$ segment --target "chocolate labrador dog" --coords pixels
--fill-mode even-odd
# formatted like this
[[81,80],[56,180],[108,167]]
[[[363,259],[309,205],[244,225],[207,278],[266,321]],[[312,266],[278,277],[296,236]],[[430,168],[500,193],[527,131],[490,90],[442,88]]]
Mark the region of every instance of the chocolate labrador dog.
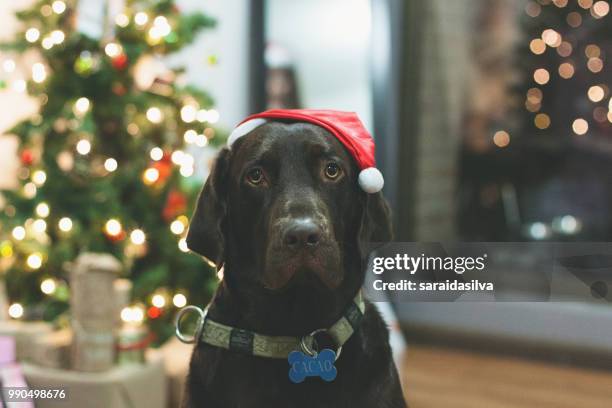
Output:
[[[258,333],[265,336],[288,336],[297,338],[333,325],[345,312],[365,280],[365,244],[369,241],[383,242],[392,239],[388,206],[380,193],[366,194],[358,188],[356,165],[341,143],[326,130],[313,124],[273,121],[259,127],[237,141],[232,147],[221,151],[199,198],[187,238],[189,248],[224,268],[224,277],[209,307],[207,318],[240,333]],[[329,383],[319,378],[307,378],[297,385],[288,378],[289,365],[286,358],[269,358],[251,354],[239,337],[237,350],[218,347],[202,341],[195,346],[191,361],[184,406],[194,408],[358,407],[377,408],[406,406],[388,341],[388,330],[376,308],[366,301],[364,312],[341,351],[324,336],[316,341],[340,354],[335,362],[337,377]]]

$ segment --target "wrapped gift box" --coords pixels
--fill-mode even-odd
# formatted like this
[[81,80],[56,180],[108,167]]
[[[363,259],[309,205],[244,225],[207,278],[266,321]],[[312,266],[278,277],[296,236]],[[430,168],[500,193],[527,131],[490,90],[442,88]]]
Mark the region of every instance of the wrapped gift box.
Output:
[[51,324],[44,322],[0,321],[0,336],[9,336],[14,338],[16,343],[16,360],[20,362],[30,360],[32,359],[35,349],[34,341],[44,335],[52,332],[52,328]]
[[34,363],[43,367],[60,368],[70,369],[70,353],[73,336],[71,329],[64,329],[44,334],[33,340],[33,347],[30,360]]
[[58,388],[66,390],[67,397],[66,401],[36,400],[36,408],[50,408],[54,407],[69,408],[165,408],[167,399],[167,384],[164,371],[164,364],[162,356],[159,352],[151,351],[148,355],[148,361],[143,364],[116,366],[104,372],[82,372],[42,367],[27,363],[23,365],[23,371],[30,388]]

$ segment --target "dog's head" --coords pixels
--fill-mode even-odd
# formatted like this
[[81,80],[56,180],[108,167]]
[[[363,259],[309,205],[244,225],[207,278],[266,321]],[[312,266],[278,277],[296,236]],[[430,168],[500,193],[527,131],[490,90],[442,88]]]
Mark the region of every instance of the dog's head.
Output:
[[[365,243],[369,241],[383,242],[391,239],[391,231],[388,206],[380,193],[368,194],[360,189],[357,182],[358,168],[341,143],[325,129],[311,124],[299,123],[270,122],[254,130],[234,143],[231,149],[222,149],[200,195],[187,238],[188,247],[218,265],[226,263],[226,278],[243,285],[249,285],[270,290],[279,290],[294,285],[319,285],[334,290],[347,280],[347,265],[360,265]],[[362,274],[350,277],[353,282],[363,280]]]

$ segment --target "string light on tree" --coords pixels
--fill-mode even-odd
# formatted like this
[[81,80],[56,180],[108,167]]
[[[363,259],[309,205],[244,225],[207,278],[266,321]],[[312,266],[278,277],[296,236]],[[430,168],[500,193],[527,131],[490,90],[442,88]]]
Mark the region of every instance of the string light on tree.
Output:
[[33,253],[28,256],[26,262],[28,267],[35,270],[35,269],[39,269],[42,265],[42,256],[38,253]]
[[45,171],[41,170],[37,170],[32,173],[32,180],[37,186],[41,186],[45,183],[47,178],[46,173]]
[[166,303],[166,297],[161,294],[154,294],[151,300],[151,304],[156,307],[158,308],[162,308],[165,307]]
[[592,8],[592,15],[596,18],[602,18],[606,16],[610,11],[610,6],[607,1],[600,0],[595,3]]
[[57,286],[55,280],[51,278],[47,278],[42,281],[40,285],[40,288],[43,293],[47,295],[50,295],[56,292]]
[[151,167],[146,169],[143,174],[143,182],[147,185],[151,185],[155,183],[159,178],[159,170],[156,169]]
[[25,35],[26,41],[33,43],[37,41],[40,37],[40,31],[36,28],[33,27],[26,30]]
[[603,100],[605,96],[605,92],[602,86],[596,85],[598,86],[591,86],[588,91],[588,95],[589,99],[593,102],[599,102]]
[[151,149],[150,154],[151,159],[155,161],[158,161],[162,159],[164,154],[163,150],[159,147],[153,147],[155,148]]
[[542,68],[538,68],[534,73],[534,78],[535,82],[541,85],[545,85],[549,82],[550,76],[549,72],[546,69]]
[[24,184],[23,190],[24,196],[29,199],[31,199],[35,197],[37,193],[37,189],[36,185],[32,182],[31,182]]
[[182,107],[180,113],[182,121],[186,123],[191,123],[196,120],[197,110],[193,105],[189,104]]
[[215,109],[211,109],[207,111],[205,121],[209,122],[209,123],[213,124],[217,123],[220,118],[220,116],[219,112]]
[[47,76],[45,66],[41,63],[38,62],[33,64],[32,69],[32,80],[37,83],[43,83]]
[[575,72],[574,66],[570,63],[566,62],[559,65],[559,75],[564,79],[568,79],[572,78]]
[[122,232],[122,226],[120,222],[116,219],[109,219],[106,223],[104,228],[107,235],[113,237],[118,237]]
[[106,55],[112,58],[114,58],[118,56],[122,53],[122,47],[118,44],[113,42],[109,42],[105,47],[105,51]]
[[55,44],[53,39],[49,36],[45,36],[47,37],[43,38],[42,43],[43,48],[47,50],[51,49]]
[[185,226],[182,221],[178,219],[176,220],[175,220],[171,223],[170,228],[171,232],[176,235],[181,235],[185,230]]
[[45,232],[47,228],[47,222],[42,219],[37,219],[32,223],[32,227],[35,232],[39,234],[41,234]]
[[603,67],[603,62],[601,58],[598,57],[589,58],[589,59],[587,63],[587,66],[590,71],[594,73],[598,73],[602,71]]
[[551,122],[550,116],[545,113],[540,113],[536,115],[534,119],[534,123],[537,128],[542,130],[546,129],[550,126]]
[[175,307],[180,308],[184,307],[187,303],[187,300],[185,295],[181,293],[176,293],[173,297],[173,299],[172,300]]
[[131,242],[136,245],[140,245],[144,244],[146,240],[146,236],[144,232],[140,229],[136,229],[131,232],[130,237]]
[[144,319],[144,312],[141,306],[132,306],[130,307],[126,307],[121,310],[120,316],[123,322],[128,323],[141,323]]
[[66,5],[63,1],[59,0],[57,0],[52,3],[52,10],[57,14],[62,14],[66,9]]
[[12,235],[15,240],[20,241],[24,239],[26,235],[26,231],[24,227],[22,226],[16,226],[12,231]]
[[0,256],[4,258],[9,258],[13,256],[14,250],[13,252],[13,247],[10,241],[4,241],[0,246]]
[[192,129],[188,129],[184,134],[184,139],[186,143],[191,144],[195,143],[197,139],[198,135],[196,131]]
[[148,39],[150,44],[153,45],[159,43],[162,38],[166,36],[171,33],[171,28],[166,17],[162,16],[158,16],[154,19],[152,27],[148,30]]
[[194,167],[192,166],[181,166],[179,170],[180,174],[184,177],[189,177],[193,175],[194,173]]
[[79,117],[85,114],[90,108],[91,103],[89,99],[85,97],[81,97],[75,102],[73,112],[74,110],[75,115],[79,116]]
[[208,146],[208,138],[203,134],[199,135],[198,135],[195,142],[198,147],[205,147],[207,144]]
[[50,209],[47,203],[43,202],[37,205],[35,211],[38,216],[44,218],[48,217],[50,213]]
[[494,134],[493,141],[495,145],[501,148],[508,146],[510,142],[510,136],[507,131],[501,130],[499,131],[498,131]]
[[71,231],[73,227],[73,223],[71,219],[68,217],[62,217],[58,222],[58,228],[63,232],[67,232]]
[[171,158],[172,162],[177,165],[181,165],[182,164],[185,153],[183,151],[179,150],[176,150],[172,153]]
[[76,148],[77,152],[82,155],[88,155],[91,150],[91,143],[86,139],[82,139],[77,143]]
[[9,316],[14,319],[19,319],[23,316],[24,312],[23,306],[19,303],[14,303],[9,306],[8,311]]
[[542,36],[541,37],[544,42],[549,46],[555,48],[561,45],[562,41],[562,38],[560,34],[556,31],[552,29],[547,29],[542,32]]
[[62,43],[64,41],[65,37],[65,35],[63,31],[59,30],[55,30],[51,32],[50,37],[53,42],[54,45],[58,45]]
[[118,164],[116,160],[113,158],[109,158],[105,160],[104,164],[104,168],[109,172],[113,172],[118,169]]
[[178,242],[178,247],[181,252],[188,253],[189,251],[189,249],[185,238],[181,238]]
[[546,50],[546,44],[542,39],[538,38],[531,40],[530,47],[530,49],[534,54],[539,55],[543,54]]
[[139,26],[144,26],[148,21],[148,15],[144,12],[138,12],[134,17],[134,19],[135,23]]
[[163,118],[163,114],[161,110],[157,107],[151,107],[147,110],[146,115],[147,119],[151,122],[155,124],[158,124],[162,122]]
[[559,47],[557,49],[557,53],[562,57],[569,57],[572,53],[573,49],[572,44],[566,41],[563,41]]
[[588,122],[584,119],[583,118],[579,118],[573,121],[572,128],[573,130],[576,135],[583,135],[587,133],[589,128]]
[[120,27],[124,28],[128,26],[130,21],[128,16],[126,14],[120,13],[115,17],[115,24],[119,26]]

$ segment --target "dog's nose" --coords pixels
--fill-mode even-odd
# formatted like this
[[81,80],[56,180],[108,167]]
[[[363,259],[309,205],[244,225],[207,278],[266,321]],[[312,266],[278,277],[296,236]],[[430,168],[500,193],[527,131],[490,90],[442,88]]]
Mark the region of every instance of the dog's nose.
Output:
[[283,235],[283,243],[288,247],[292,249],[309,248],[316,247],[320,241],[322,232],[319,226],[310,218],[303,218],[290,221],[288,225],[285,228]]

